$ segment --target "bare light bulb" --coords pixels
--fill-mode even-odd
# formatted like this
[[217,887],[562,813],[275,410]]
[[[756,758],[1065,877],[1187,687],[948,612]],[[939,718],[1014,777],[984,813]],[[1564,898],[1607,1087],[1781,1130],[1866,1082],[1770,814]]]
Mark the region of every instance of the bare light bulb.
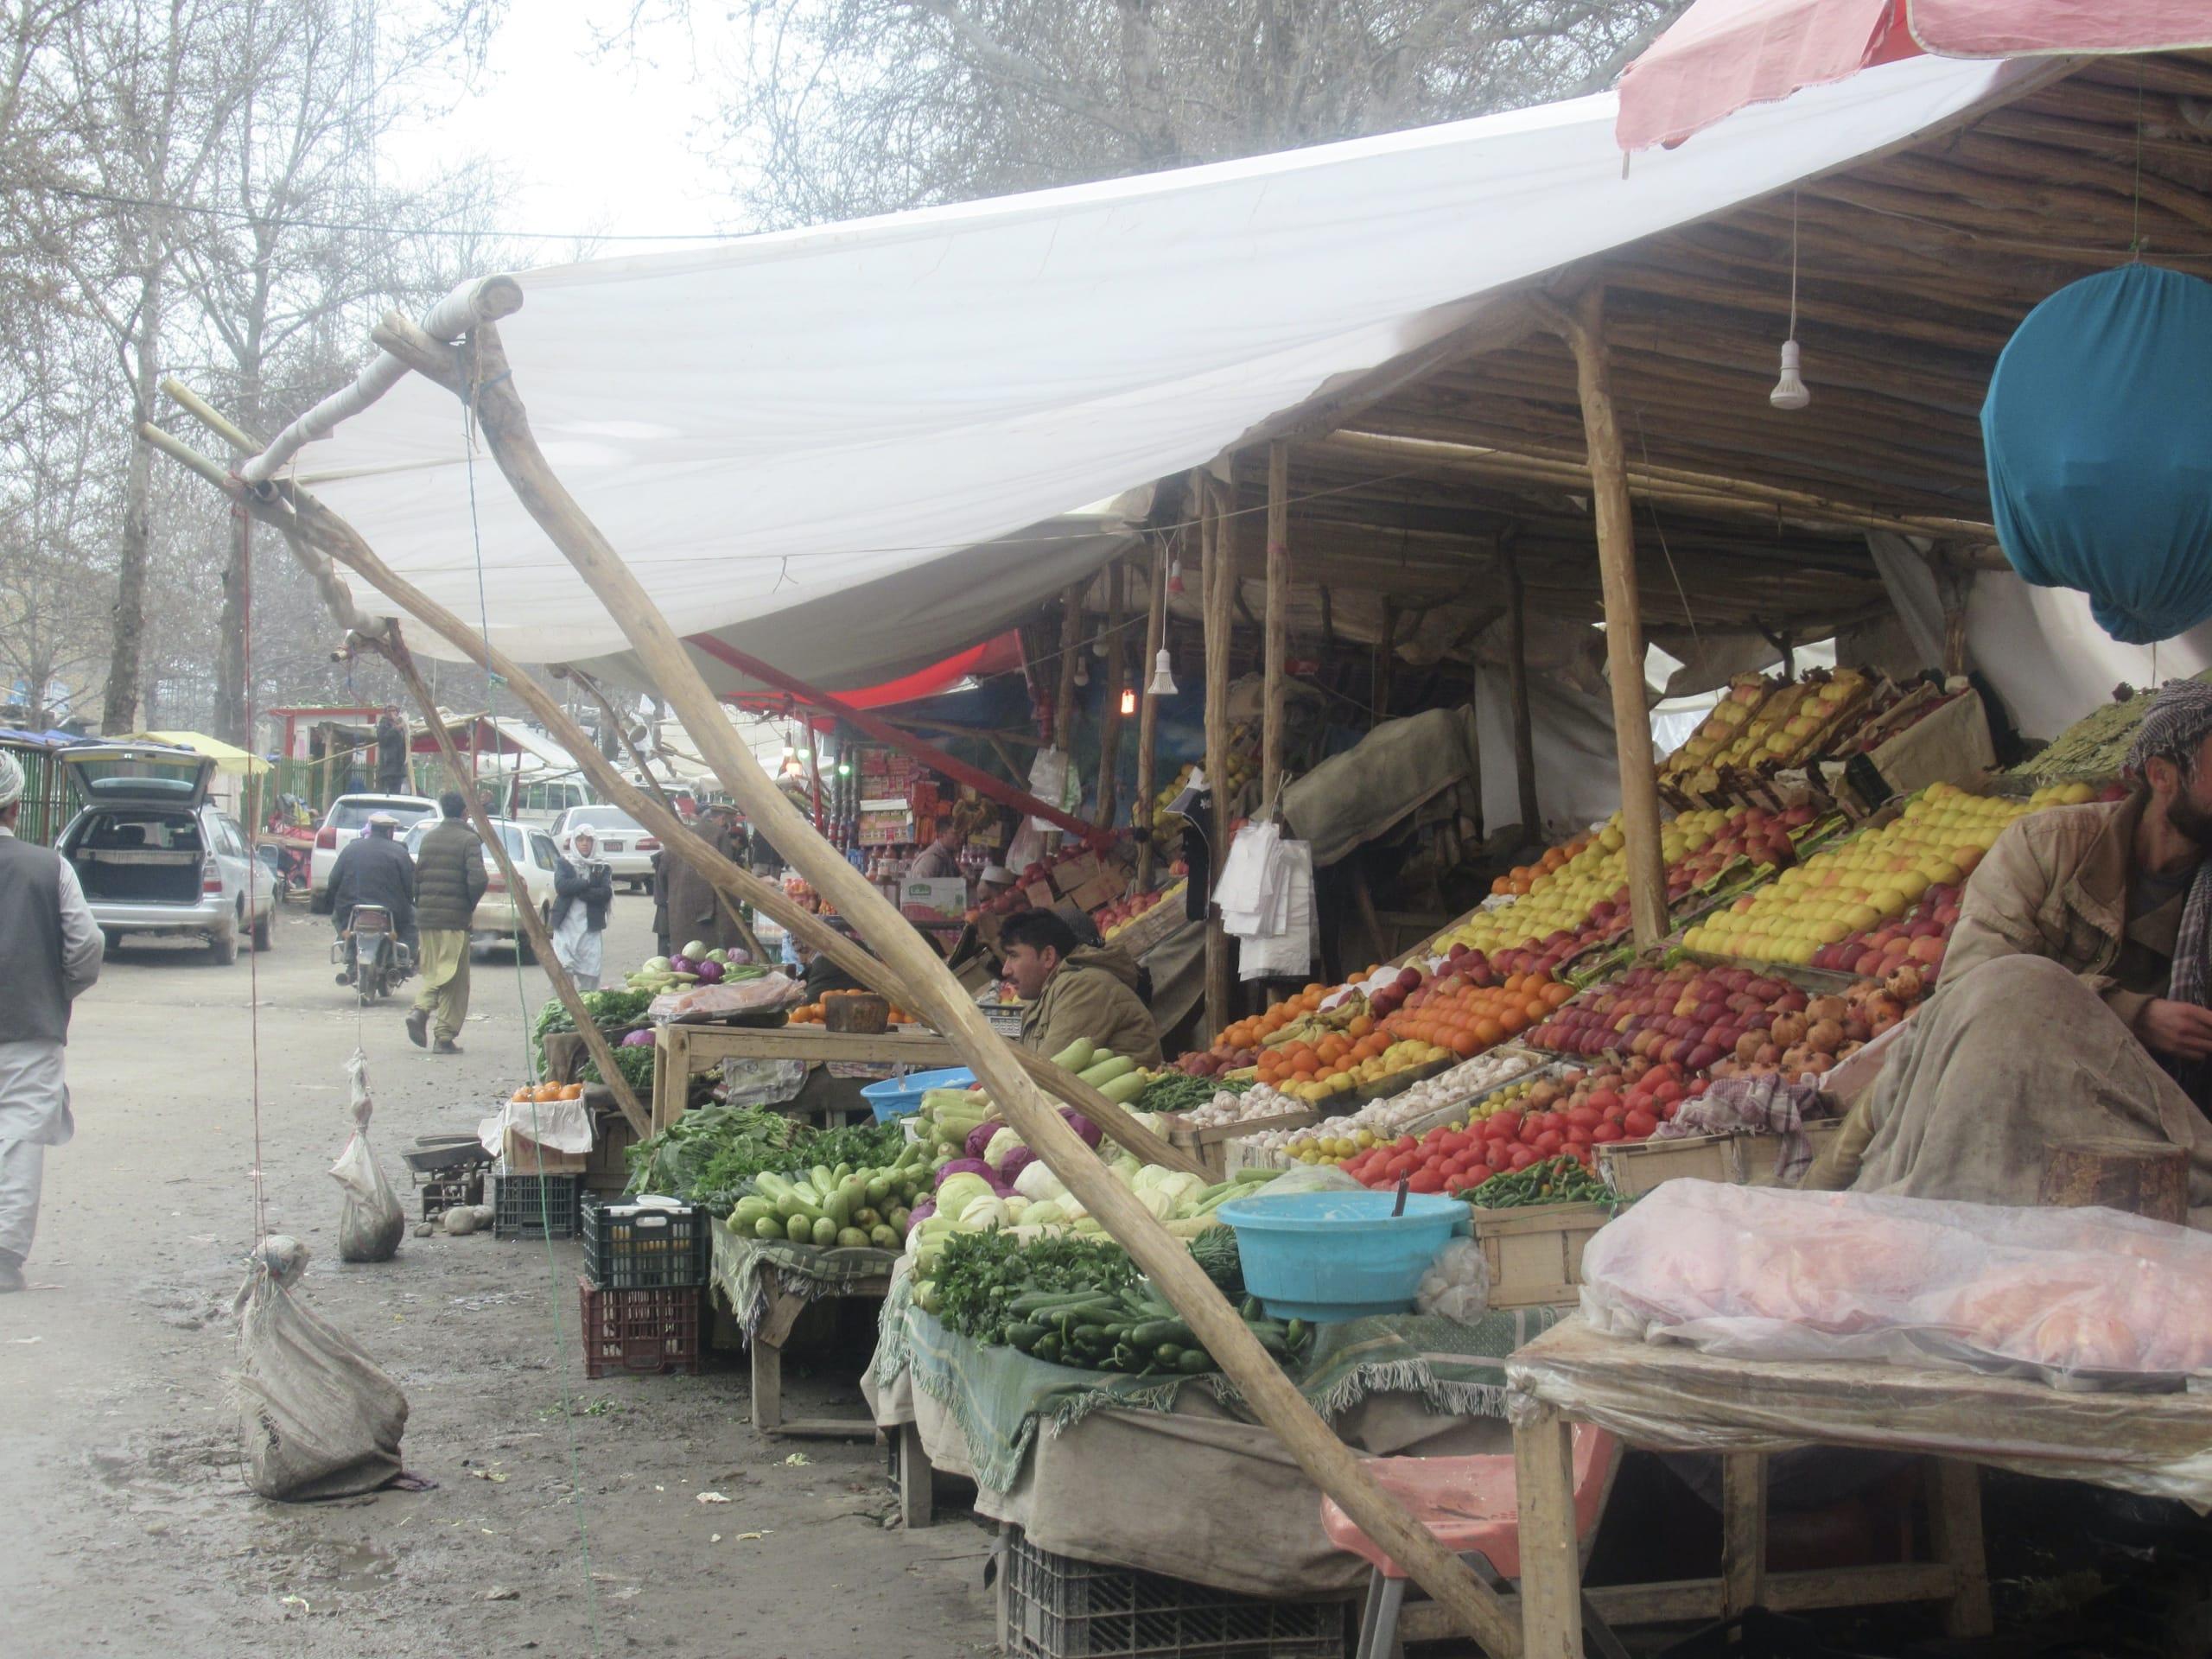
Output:
[[1802,377],[1799,344],[1793,338],[1784,341],[1781,348],[1779,379],[1769,396],[1770,405],[1781,410],[1796,410],[1807,407],[1811,400],[1809,391]]
[[1137,702],[1136,694],[1134,689],[1125,687],[1120,696],[1119,711],[1124,716],[1134,715],[1137,709]]
[[1148,694],[1154,696],[1172,696],[1178,694],[1178,688],[1172,674],[1171,654],[1168,649],[1163,647],[1157,652],[1154,672],[1147,688]]
[[1090,681],[1090,676],[1087,658],[1078,656],[1073,683],[1078,687],[1086,687]]

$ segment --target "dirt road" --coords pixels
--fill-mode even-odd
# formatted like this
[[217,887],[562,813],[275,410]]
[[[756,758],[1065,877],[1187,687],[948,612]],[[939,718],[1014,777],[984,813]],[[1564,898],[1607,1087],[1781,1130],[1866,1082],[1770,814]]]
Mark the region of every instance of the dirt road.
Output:
[[[522,1072],[525,1018],[549,994],[541,971],[480,958],[461,1058],[433,1058],[407,1043],[396,1005],[358,1016],[326,963],[327,923],[293,906],[270,954],[219,968],[184,947],[125,945],[77,1007],[68,1058],[78,1137],[51,1154],[29,1293],[0,1300],[0,1653],[31,1659],[89,1653],[199,1659],[255,1651],[290,1656],[598,1655],[645,1649],[677,1656],[957,1656],[988,1650],[991,1620],[981,1577],[987,1536],[957,1516],[914,1535],[883,1526],[893,1504],[880,1449],[863,1442],[767,1442],[749,1429],[744,1371],[725,1356],[704,1376],[586,1382],[575,1348],[577,1246],[409,1236],[394,1263],[350,1267],[335,1260],[340,1191],[326,1173],[346,1138],[344,1062],[359,1040],[378,1104],[373,1135],[389,1179],[404,1182],[397,1150],[423,1133],[469,1129]],[[305,1294],[402,1382],[410,1397],[406,1462],[436,1488],[313,1506],[272,1505],[245,1491],[226,1379],[236,1352],[230,1306],[252,1235],[254,995],[257,971],[260,1139],[271,1229],[302,1237],[315,1252]],[[785,1384],[803,1407],[857,1408],[856,1360]],[[648,953],[648,900],[619,899],[606,952],[611,968]]]

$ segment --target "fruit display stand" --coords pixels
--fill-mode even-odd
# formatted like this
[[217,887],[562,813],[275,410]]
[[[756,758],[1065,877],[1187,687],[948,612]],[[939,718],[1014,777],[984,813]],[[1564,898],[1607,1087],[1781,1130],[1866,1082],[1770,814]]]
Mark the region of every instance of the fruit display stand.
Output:
[[871,1035],[830,1033],[818,1027],[755,1027],[669,1022],[656,1027],[652,1127],[658,1133],[682,1116],[686,1108],[690,1077],[730,1058],[814,1062],[849,1061],[916,1070],[939,1069],[960,1063],[950,1043],[930,1032],[912,1028]]
[[868,1418],[787,1418],[783,1414],[783,1355],[802,1314],[815,1305],[849,1300],[880,1302],[887,1294],[899,1253],[887,1249],[804,1245],[745,1237],[722,1220],[713,1224],[710,1282],[714,1292],[729,1309],[748,1346],[751,1365],[752,1424],[761,1433],[821,1438],[871,1438],[875,1427]]
[[[1696,1179],[1736,1185],[1779,1185],[1775,1171],[1785,1136],[1769,1134],[1738,1131],[1606,1145],[1596,1152],[1598,1172],[1624,1200],[1637,1198],[1669,1179]],[[1806,1123],[1800,1131],[1816,1160],[1841,1128],[1840,1117]]]

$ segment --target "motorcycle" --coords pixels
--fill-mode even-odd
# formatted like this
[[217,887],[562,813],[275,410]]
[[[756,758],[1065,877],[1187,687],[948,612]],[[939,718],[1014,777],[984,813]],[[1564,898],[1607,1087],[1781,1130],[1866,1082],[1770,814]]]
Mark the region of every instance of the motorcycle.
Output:
[[413,969],[413,953],[397,934],[390,911],[378,905],[354,905],[344,935],[332,945],[332,962],[343,965],[339,982],[353,985],[362,1005],[388,995]]

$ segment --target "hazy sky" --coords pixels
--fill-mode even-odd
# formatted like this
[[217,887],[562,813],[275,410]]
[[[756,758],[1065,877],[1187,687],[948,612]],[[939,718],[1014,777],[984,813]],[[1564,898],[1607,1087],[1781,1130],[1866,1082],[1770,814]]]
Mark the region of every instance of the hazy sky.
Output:
[[[449,112],[393,135],[385,151],[391,174],[403,178],[423,172],[443,159],[480,153],[499,163],[517,182],[498,228],[517,232],[698,234],[730,229],[736,213],[718,172],[700,158],[700,126],[711,122],[717,100],[711,84],[737,56],[735,29],[718,21],[699,35],[666,25],[648,29],[641,44],[652,60],[633,62],[626,52],[596,53],[591,24],[609,28],[627,14],[628,0],[531,0],[511,7],[470,92]],[[563,257],[566,249],[550,242],[538,245],[547,258]],[[432,91],[442,103],[459,90],[442,86]],[[620,244],[604,248],[607,253],[645,251]],[[695,54],[709,59],[705,73],[695,73]],[[701,9],[720,20],[723,8],[711,4]]]

